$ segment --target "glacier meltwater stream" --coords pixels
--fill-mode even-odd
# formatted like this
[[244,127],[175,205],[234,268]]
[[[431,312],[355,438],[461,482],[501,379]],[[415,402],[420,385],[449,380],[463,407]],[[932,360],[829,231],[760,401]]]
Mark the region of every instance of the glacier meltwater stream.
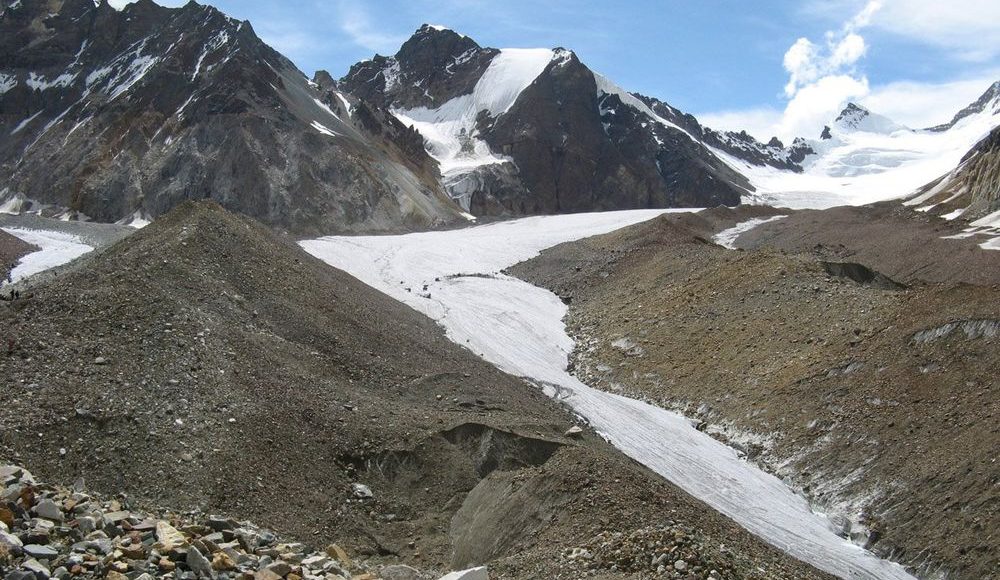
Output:
[[553,293],[500,273],[505,268],[536,255],[543,249],[565,242],[603,233],[656,217],[664,210],[633,211],[534,217],[456,230],[391,236],[338,236],[300,242],[305,250],[438,321],[446,330],[449,337],[505,371],[543,386],[548,394],[561,400],[620,450],[729,517],[748,530],[791,555],[839,577],[851,579],[913,579],[900,565],[881,559],[835,534],[827,518],[812,512],[807,501],[777,479],[738,457],[737,452],[694,428],[683,416],[642,402],[588,387],[567,372],[568,357],[574,345],[562,321],[567,308]]

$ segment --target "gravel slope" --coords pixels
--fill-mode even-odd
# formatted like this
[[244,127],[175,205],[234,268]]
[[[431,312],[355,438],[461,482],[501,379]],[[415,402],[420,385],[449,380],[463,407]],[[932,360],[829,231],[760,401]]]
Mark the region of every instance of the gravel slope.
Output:
[[[20,300],[0,306],[6,349],[0,356],[0,425],[0,456],[27,462],[40,477],[67,484],[82,474],[97,492],[130,494],[140,504],[192,509],[269,522],[279,532],[320,547],[333,540],[365,559],[408,562],[423,570],[439,571],[488,560],[499,578],[577,578],[584,569],[606,578],[644,578],[656,573],[655,559],[674,546],[685,570],[664,567],[664,577],[777,578],[822,578],[826,576],[767,547],[731,522],[619,454],[587,430],[578,438],[564,435],[574,419],[542,394],[452,344],[432,321],[315,259],[258,224],[206,203],[185,205],[115,245],[80,260],[74,270],[38,287]],[[635,561],[624,568],[597,545],[603,536],[629,545]],[[650,526],[682,533],[671,545],[625,540]],[[587,545],[601,557],[579,560],[566,555]],[[369,486],[373,497],[357,497],[355,482]]]
[[[640,397],[704,421],[704,426],[771,470],[786,477],[844,525],[844,533],[926,576],[948,570],[956,578],[998,578],[1000,538],[993,530],[1000,528],[1000,469],[994,459],[1000,433],[996,375],[1000,369],[1000,294],[997,287],[964,283],[932,284],[902,276],[910,287],[856,282],[871,273],[862,266],[823,264],[814,257],[770,250],[730,251],[709,242],[714,233],[757,215],[762,210],[739,208],[665,217],[606,235],[559,246],[511,270],[512,274],[553,290],[571,305],[568,326],[579,342],[574,361],[577,376],[595,386]],[[795,215],[761,226],[775,230],[794,225],[782,234],[804,248],[811,247],[812,223],[824,215],[813,211],[806,226]],[[935,243],[911,230],[865,222],[861,228],[880,229],[883,248]],[[948,272],[963,256],[942,253],[921,272]],[[847,245],[853,238],[850,230],[839,232],[849,257],[872,255]],[[980,280],[993,274],[974,271],[982,264],[974,260],[964,267]],[[892,274],[906,273],[910,256],[902,256]],[[836,231],[832,226],[817,233],[820,237]]]

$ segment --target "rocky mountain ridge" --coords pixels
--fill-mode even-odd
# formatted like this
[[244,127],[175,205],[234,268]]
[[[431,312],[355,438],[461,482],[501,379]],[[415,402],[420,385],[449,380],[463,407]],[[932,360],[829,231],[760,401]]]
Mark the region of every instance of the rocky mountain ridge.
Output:
[[[0,143],[0,211],[39,213],[71,219],[126,222],[154,218],[185,199],[210,198],[296,235],[343,232],[400,231],[461,224],[468,215],[507,216],[657,207],[735,205],[747,200],[781,202],[781,192],[798,190],[800,183],[783,179],[819,168],[820,178],[853,178],[892,170],[898,163],[895,155],[874,155],[866,144],[840,149],[844,135],[910,131],[852,102],[817,139],[760,142],[744,131],[715,131],[662,100],[626,91],[590,69],[567,49],[494,49],[444,27],[423,25],[393,54],[357,63],[339,80],[321,70],[309,81],[290,61],[264,44],[249,25],[193,1],[176,10],[141,0],[118,11],[102,0],[54,0],[43,2],[5,2],[0,13],[0,130],[8,134]],[[970,118],[996,113],[999,82],[947,124],[923,132],[947,134]]]
[[398,230],[462,221],[458,208],[442,193],[435,164],[414,141],[414,135],[394,118],[331,88],[325,90],[309,81],[289,60],[261,42],[248,22],[238,22],[213,8],[191,2],[176,10],[141,0],[117,11],[105,1],[8,2],[0,16],[0,128],[0,164],[7,176],[0,184],[0,202],[9,212],[53,206],[49,213],[107,221],[154,218],[184,199],[211,198],[278,227],[298,232]]
[[[483,48],[468,37],[448,29],[424,25],[391,57],[379,56],[353,66],[337,86],[393,110],[405,124],[411,124],[423,133],[430,153],[441,162],[445,186],[472,214],[507,215],[653,207],[737,204],[750,185],[680,125],[655,113],[651,106],[592,71],[570,50]],[[681,115],[671,109],[670,118]]]

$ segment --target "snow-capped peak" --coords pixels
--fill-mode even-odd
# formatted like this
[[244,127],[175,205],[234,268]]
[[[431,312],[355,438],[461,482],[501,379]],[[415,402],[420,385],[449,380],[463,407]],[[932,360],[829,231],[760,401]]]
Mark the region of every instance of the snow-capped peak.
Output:
[[882,134],[888,135],[901,130],[907,130],[907,128],[896,123],[887,117],[873,113],[867,109],[852,102],[847,105],[834,121],[833,127],[841,132],[852,132],[857,131]]
[[414,36],[425,34],[442,33],[453,33],[463,38],[467,38],[467,36],[457,32],[449,27],[437,24],[433,24],[425,23],[415,31]]

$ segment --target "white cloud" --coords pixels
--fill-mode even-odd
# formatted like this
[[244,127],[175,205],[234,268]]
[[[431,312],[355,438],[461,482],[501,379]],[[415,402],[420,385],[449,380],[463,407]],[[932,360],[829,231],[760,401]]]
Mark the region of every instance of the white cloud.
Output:
[[364,4],[351,0],[341,0],[338,4],[340,21],[339,25],[342,31],[356,44],[368,50],[383,54],[393,54],[408,37],[407,35],[392,34],[380,31],[384,26],[373,25]]
[[780,121],[773,132],[786,142],[797,136],[812,138],[818,138],[822,127],[830,122],[843,108],[848,101],[860,99],[869,93],[868,80],[864,77],[857,78],[847,74],[825,76],[799,89],[787,105]]
[[848,101],[855,101],[902,124],[915,128],[923,128],[946,122],[958,111],[979,97],[1000,75],[1000,69],[979,70],[973,76],[938,82],[900,81],[874,86],[857,67],[869,48],[862,33],[867,29],[881,29],[953,49],[953,55],[965,59],[984,59],[1000,55],[1000,24],[1000,2],[976,0],[866,0],[814,0],[806,4],[806,9],[829,18],[851,14],[838,29],[827,32],[819,44],[807,38],[798,38],[785,53],[782,64],[789,76],[784,91],[787,102],[783,111],[758,107],[740,111],[734,110],[699,115],[709,127],[731,130],[745,129],[762,141],[776,134],[786,143],[796,136],[815,138],[824,124],[829,123]]
[[782,119],[783,111],[769,107],[760,107],[751,109],[720,111],[706,113],[697,115],[699,122],[714,129],[738,132],[744,130],[758,139],[765,142],[775,135],[775,129]]
[[786,142],[794,137],[818,135],[820,128],[841,109],[848,100],[866,96],[869,90],[867,77],[857,72],[855,66],[867,53],[867,45],[860,31],[871,22],[882,6],[881,0],[869,0],[861,9],[848,18],[839,30],[828,31],[824,36],[824,43],[820,45],[805,37],[797,39],[783,56],[783,66],[790,76],[783,93],[789,99],[781,119],[773,126],[773,133]]
[[993,82],[1000,78],[1000,69],[986,72],[982,77],[938,83],[929,83],[906,81],[895,82],[872,88],[871,92],[860,101],[861,105],[912,128],[924,128],[948,122],[960,110],[981,96]]
[[1000,37],[1000,2],[992,0],[882,0],[882,7],[869,13],[864,0],[809,0],[801,7],[806,14],[828,18],[841,18],[844,13],[860,9],[853,21],[856,28],[869,27],[897,35],[922,44],[936,46],[947,50],[951,56],[964,60],[983,62],[1000,55],[1000,43],[995,40]]
[[965,60],[984,61],[1000,55],[1000,2],[992,0],[886,0],[884,8],[871,21],[871,26],[924,43],[932,44],[951,50],[954,56]]
[[829,64],[832,69],[838,69],[846,66],[850,66],[857,62],[865,53],[867,49],[867,45],[862,37],[856,33],[852,32],[844,36],[844,38],[837,43],[829,60]]

